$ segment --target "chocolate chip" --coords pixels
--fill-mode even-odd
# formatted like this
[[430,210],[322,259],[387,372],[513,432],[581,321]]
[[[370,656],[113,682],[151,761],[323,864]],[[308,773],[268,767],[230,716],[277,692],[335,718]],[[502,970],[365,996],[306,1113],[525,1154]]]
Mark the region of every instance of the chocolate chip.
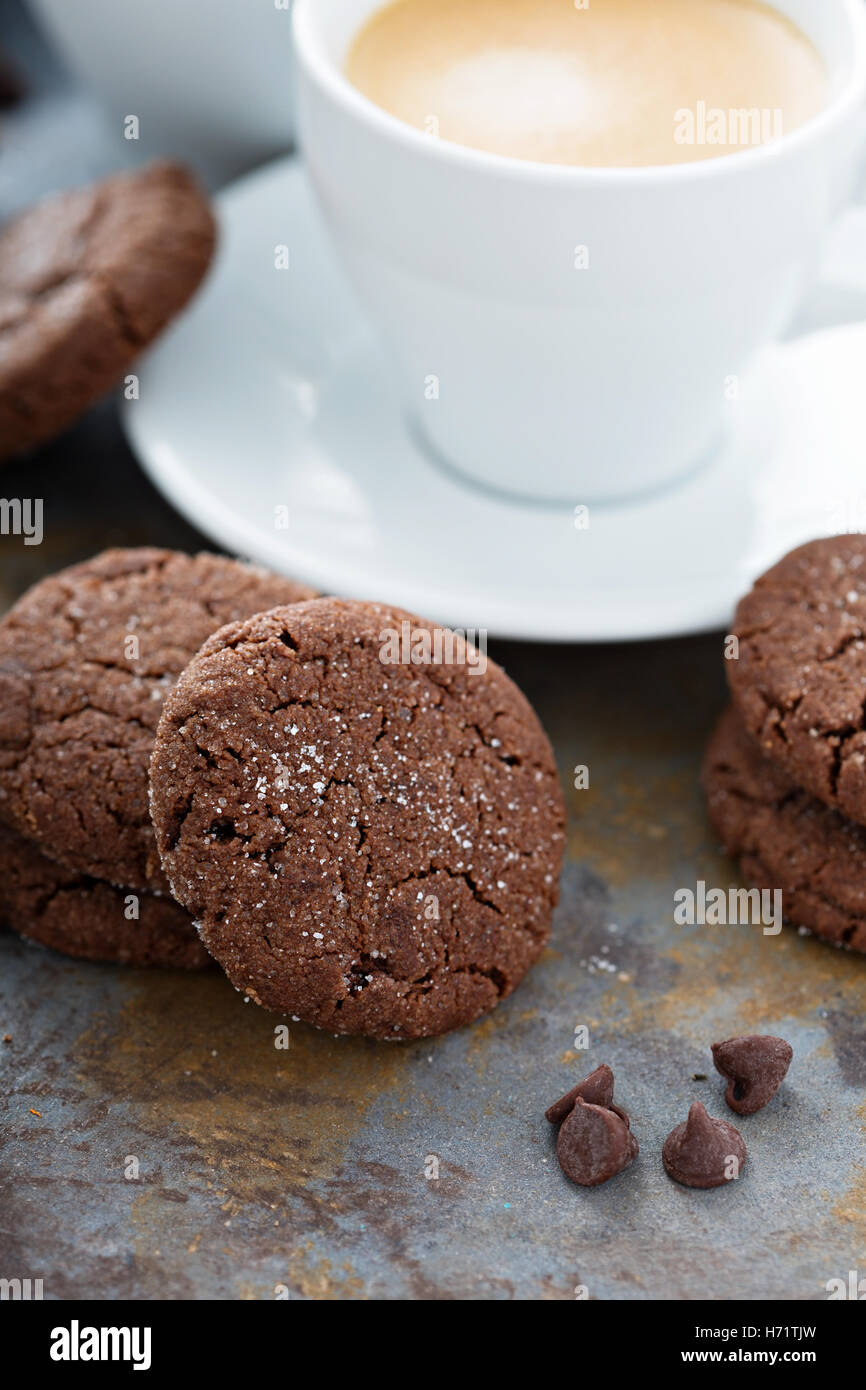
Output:
[[696,1188],[710,1188],[721,1186],[739,1176],[746,1159],[746,1148],[740,1133],[727,1122],[711,1117],[701,1102],[694,1102],[690,1108],[687,1121],[675,1127],[665,1141],[662,1154],[664,1165],[670,1177],[681,1184]]
[[627,1127],[630,1123],[627,1113],[613,1103],[614,1085],[614,1074],[608,1065],[602,1064],[546,1110],[545,1118],[554,1125],[560,1124],[570,1114],[579,1098],[590,1104],[611,1110],[623,1120]]
[[615,1110],[588,1103],[581,1097],[577,1097],[575,1104],[562,1123],[557,1140],[557,1158],[564,1173],[572,1181],[583,1186],[596,1186],[611,1178],[631,1164],[639,1150],[638,1142],[631,1133],[627,1123]]
[[729,1081],[724,1097],[730,1108],[740,1115],[750,1115],[758,1111],[772,1099],[787,1074],[793,1055],[792,1047],[783,1039],[764,1035],[747,1035],[711,1045],[716,1070]]

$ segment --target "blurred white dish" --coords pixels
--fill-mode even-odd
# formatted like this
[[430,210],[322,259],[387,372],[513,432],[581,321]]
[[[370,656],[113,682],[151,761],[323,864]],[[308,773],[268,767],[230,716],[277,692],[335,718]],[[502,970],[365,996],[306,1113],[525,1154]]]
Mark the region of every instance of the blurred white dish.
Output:
[[291,23],[291,0],[282,0],[282,9],[272,0],[31,0],[32,6],[75,72],[100,96],[117,126],[118,141],[123,139],[123,118],[134,114],[140,121],[140,148],[151,154],[166,154],[189,161],[212,183],[219,183],[292,145],[294,129]]
[[[845,529],[866,529],[866,478],[862,465],[866,425],[866,324],[824,331],[770,349],[730,406],[730,438],[724,453],[677,487],[627,505],[591,508],[587,517],[570,509],[522,504],[468,485],[430,460],[405,427],[396,385],[331,248],[304,173],[295,160],[282,160],[237,184],[218,199],[224,237],[217,265],[203,292],[140,367],[140,399],[124,407],[129,437],[151,479],[190,521],[227,548],[342,595],[386,600],[458,627],[483,627],[494,635],[554,641],[649,638],[725,627],[737,599],[759,572],[800,541]],[[274,270],[275,247],[287,246],[290,269]]]

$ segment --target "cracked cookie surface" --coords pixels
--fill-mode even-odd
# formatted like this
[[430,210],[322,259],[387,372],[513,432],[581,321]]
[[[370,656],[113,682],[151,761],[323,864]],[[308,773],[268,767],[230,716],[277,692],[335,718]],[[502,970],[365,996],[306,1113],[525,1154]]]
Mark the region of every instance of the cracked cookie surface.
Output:
[[25,594],[0,621],[0,821],[36,844],[40,851],[76,872],[136,890],[168,891],[154,842],[147,797],[147,770],[163,700],[187,662],[210,634],[227,622],[281,604],[309,598],[312,591],[292,581],[223,557],[146,548],[110,551],[46,578]]
[[120,379],[138,355],[184,306],[200,283],[212,259],[216,239],[215,224],[206,195],[185,168],[160,161],[135,172],[116,175],[90,187],[62,193],[41,202],[0,229],[0,457],[6,457],[44,441],[61,432]]
[[126,965],[201,970],[212,964],[211,958],[199,941],[191,918],[173,899],[146,894],[134,895],[87,876],[77,875],[43,856],[33,845],[8,830],[0,836],[0,920],[23,937],[72,957]]
[[502,670],[489,661],[483,674],[473,673],[460,640],[447,661],[392,665],[381,659],[388,635],[407,625],[413,637],[438,631],[430,624],[387,606],[323,599],[262,615],[214,634],[186,670],[164,706],[151,767],[151,803],[157,841],[173,892],[197,920],[202,939],[238,989],[263,1006],[339,1032],[400,1039],[437,1034],[473,1021],[511,992],[544,948],[557,895],[564,840],[564,808],[551,749],[533,709]]
[[733,630],[739,641],[739,658],[726,663],[730,688],[745,727],[793,781],[858,823],[866,824],[866,536],[846,535],[812,542],[792,552],[760,578],[738,606]]
[[727,851],[740,862],[744,875],[756,888],[781,889],[783,914],[787,920],[833,942],[866,952],[866,879],[862,870],[866,859],[866,830],[791,783],[784,773],[761,753],[760,747],[744,728],[734,707],[729,707],[721,718],[708,745],[702,774],[710,818]]

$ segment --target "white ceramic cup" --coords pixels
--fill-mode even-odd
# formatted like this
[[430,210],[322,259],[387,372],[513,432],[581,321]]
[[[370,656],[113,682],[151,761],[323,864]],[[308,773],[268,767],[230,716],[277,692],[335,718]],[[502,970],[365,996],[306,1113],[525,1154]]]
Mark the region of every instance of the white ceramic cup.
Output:
[[351,85],[342,72],[353,37],[382,0],[296,0],[294,16],[299,137],[317,192],[350,276],[393,353],[406,408],[435,454],[480,483],[533,498],[570,503],[619,499],[653,490],[698,466],[723,436],[729,380],[741,374],[756,351],[789,323],[815,275],[828,225],[850,195],[863,139],[866,94],[866,9],[861,0],[773,0],[817,44],[829,71],[829,100],[816,118],[777,141],[709,160],[648,168],[565,168],[491,155],[433,138],[388,115]]
[[30,0],[35,12],[74,70],[104,102],[122,137],[122,119],[130,114],[139,116],[141,147],[149,153],[176,156],[191,162],[211,183],[218,183],[291,145],[294,134],[290,0],[226,0]]

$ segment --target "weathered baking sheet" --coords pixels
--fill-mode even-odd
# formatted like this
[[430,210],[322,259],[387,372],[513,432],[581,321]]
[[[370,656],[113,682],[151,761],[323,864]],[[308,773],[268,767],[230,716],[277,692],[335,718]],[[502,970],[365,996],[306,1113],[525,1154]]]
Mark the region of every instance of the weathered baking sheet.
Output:
[[[696,778],[703,744],[725,697],[720,642],[706,639],[618,648],[492,647],[536,705],[556,748],[571,813],[568,858],[552,946],[516,995],[480,1025],[438,1041],[390,1046],[329,1036],[292,1024],[289,1050],[274,1048],[275,1018],[243,1003],[220,973],[191,977],[79,965],[4,935],[0,937],[0,1065],[0,1277],[42,1278],[46,1298],[538,1298],[697,1299],[823,1299],[827,1280],[866,1270],[866,961],[787,931],[773,938],[746,927],[675,927],[675,890],[737,881],[707,825]],[[3,470],[5,496],[44,496],[46,539],[38,548],[0,537],[0,606],[41,575],[112,544],[204,545],[152,491],[130,457],[108,408],[29,464]],[[708,1044],[741,1031],[769,1030],[789,1038],[797,1054],[787,1083],[769,1108],[741,1124],[750,1159],[739,1182],[707,1194],[674,1186],[660,1166],[661,1141],[696,1097],[727,1117]],[[559,1170],[543,1109],[601,1060],[611,1064],[642,1149],[636,1165],[605,1187],[589,1191],[570,1186]],[[115,159],[93,115],[46,61],[43,103],[7,125],[18,203],[35,196],[63,170],[66,183],[95,175]],[[573,789],[575,766],[589,767],[589,790]],[[575,1051],[575,1028],[588,1028],[589,1050]]]

